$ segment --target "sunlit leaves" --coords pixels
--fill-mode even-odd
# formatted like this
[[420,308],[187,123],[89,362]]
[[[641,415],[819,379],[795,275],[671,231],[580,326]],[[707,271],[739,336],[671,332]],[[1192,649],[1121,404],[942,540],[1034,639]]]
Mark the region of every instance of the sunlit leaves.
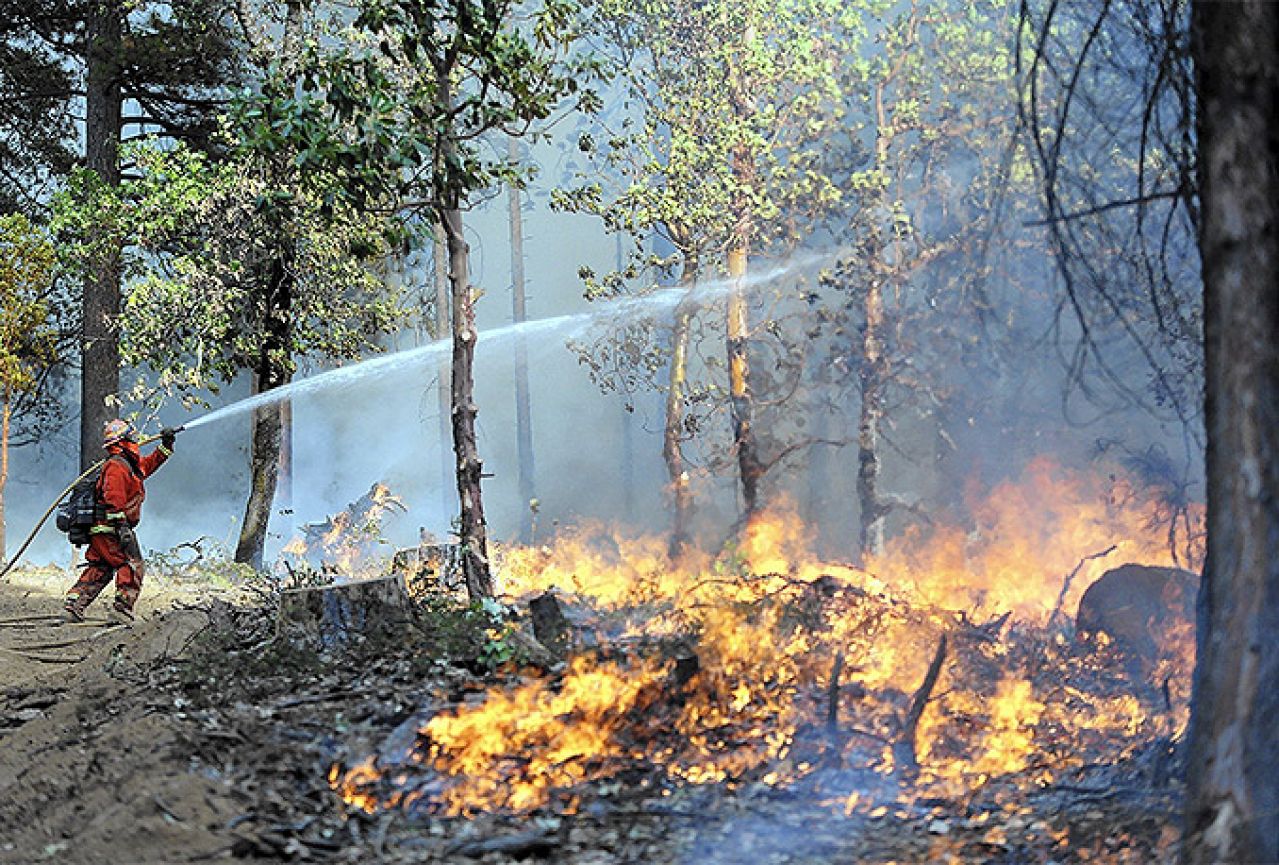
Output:
[[35,390],[43,370],[57,359],[57,332],[51,317],[49,295],[53,284],[56,259],[52,244],[46,235],[23,215],[0,216],[0,387],[7,405],[13,394],[29,393]]

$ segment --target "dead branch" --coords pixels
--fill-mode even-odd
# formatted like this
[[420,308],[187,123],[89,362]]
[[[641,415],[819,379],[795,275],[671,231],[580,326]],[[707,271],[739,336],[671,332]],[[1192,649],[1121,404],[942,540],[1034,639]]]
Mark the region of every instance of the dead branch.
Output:
[[840,680],[844,663],[844,654],[840,651],[835,657],[828,687],[827,729],[829,733],[834,733],[838,726],[838,715],[840,692]]
[[918,725],[924,709],[938,680],[947,650],[947,637],[942,633],[936,651],[927,671],[923,681],[913,697],[911,705],[906,717],[900,737],[893,747],[895,761],[905,771],[912,774],[918,770],[916,750],[916,738]]
[[1105,557],[1117,549],[1117,545],[1112,544],[1104,550],[1083,557],[1065,578],[1053,609],[1048,619],[1048,626],[1051,628],[1061,615],[1063,606],[1074,579],[1079,573],[1087,562]]

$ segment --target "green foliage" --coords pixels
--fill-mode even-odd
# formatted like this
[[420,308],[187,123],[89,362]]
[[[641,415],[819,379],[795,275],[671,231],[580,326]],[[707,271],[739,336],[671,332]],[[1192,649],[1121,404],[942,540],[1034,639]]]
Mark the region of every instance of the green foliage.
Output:
[[452,595],[429,594],[417,602],[420,629],[431,653],[482,673],[491,672],[506,664],[519,664],[527,661],[513,635],[517,626],[510,619],[508,610],[489,597],[478,603],[464,603]]
[[57,410],[55,395],[45,386],[62,358],[65,347],[53,308],[56,257],[52,243],[44,232],[19,213],[0,217],[0,391],[6,411],[29,422],[52,419]]
[[258,574],[250,566],[234,562],[222,544],[208,537],[201,537],[166,550],[149,551],[147,555],[147,568],[149,573],[155,573],[171,581],[208,585],[224,588],[250,585]]
[[[133,398],[179,393],[190,401],[200,389],[216,390],[245,369],[261,369],[264,360],[287,377],[300,360],[352,359],[377,346],[379,336],[391,332],[402,315],[398,295],[385,283],[379,270],[389,249],[382,219],[326,198],[316,179],[304,187],[281,179],[250,146],[228,135],[229,158],[215,161],[179,145],[164,149],[143,145],[127,150],[135,172],[117,188],[106,187],[89,172],[78,172],[55,202],[56,220],[68,266],[74,269],[87,266],[108,233],[125,239],[123,262],[125,297],[121,345],[124,363],[148,368],[152,378],[133,392]],[[282,263],[289,270],[291,290],[286,309],[273,308],[269,287],[271,269]]]
[[354,201],[401,201],[409,211],[466,201],[472,193],[508,182],[523,183],[526,170],[490,153],[482,141],[491,132],[528,137],[532,123],[546,119],[569,97],[586,110],[598,106],[598,98],[585,86],[596,70],[593,59],[572,53],[579,22],[574,0],[540,0],[534,3],[494,0],[363,0],[352,24],[333,45],[315,46],[300,93],[287,105],[288,115],[273,124],[278,134],[294,141],[324,142],[303,152],[344,179],[339,193]]
[[[765,252],[792,249],[808,226],[841,204],[844,194],[825,167],[825,148],[840,136],[842,70],[849,55],[856,56],[868,38],[864,17],[880,4],[848,4],[816,0],[716,0],[691,7],[671,0],[596,0],[591,6],[594,38],[601,42],[618,82],[619,107],[578,139],[592,166],[578,171],[576,184],[556,191],[552,202],[560,208],[600,215],[607,230],[625,232],[636,242],[630,270],[637,273],[658,263],[639,252],[654,232],[673,244],[685,265],[714,266],[716,256],[743,239]],[[615,293],[623,285],[615,277],[587,278],[588,296]]]

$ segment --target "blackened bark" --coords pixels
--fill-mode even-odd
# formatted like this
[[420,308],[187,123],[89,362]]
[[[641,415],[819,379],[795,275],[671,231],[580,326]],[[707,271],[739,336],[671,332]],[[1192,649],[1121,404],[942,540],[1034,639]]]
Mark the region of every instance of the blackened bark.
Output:
[[1279,6],[1269,0],[1224,3],[1199,0],[1193,8],[1193,49],[1198,77],[1200,243],[1204,288],[1208,556],[1202,588],[1203,630],[1196,673],[1189,758],[1184,862],[1279,862],[1279,625],[1279,310],[1279,128],[1275,124],[1279,97]]
[[[281,452],[282,410],[279,404],[269,404],[254,410],[251,452],[251,486],[235,557],[236,562],[248,564],[257,569],[263,568],[265,542],[277,490]],[[290,378],[291,318],[293,279],[291,256],[279,256],[272,262],[267,282],[265,331],[255,374],[258,392],[266,392],[287,384]]]
[[727,351],[734,450],[737,456],[744,514],[748,520],[755,515],[759,504],[759,482],[763,474],[763,467],[759,459],[754,428],[754,401],[750,381],[748,353],[749,327],[746,287],[747,263],[747,247],[743,245],[729,252],[729,277],[732,283],[727,304]]
[[[101,458],[103,425],[117,415],[118,408],[113,403],[119,391],[120,367],[118,320],[120,301],[120,239],[112,234],[98,238],[100,253],[86,276],[82,301],[80,462],[83,470]],[[120,182],[119,159],[122,108],[121,69],[123,11],[116,0],[95,0],[91,3],[86,29],[87,53],[85,117],[86,165],[105,184],[116,187]]]
[[[518,334],[514,346],[514,360],[518,470],[518,486],[522,507],[520,538],[523,543],[532,543],[533,511],[531,504],[535,497],[535,464],[532,434],[527,347],[523,334]],[[519,188],[514,184],[510,184],[508,199],[511,263],[513,322],[517,325],[527,320],[521,197]],[[518,142],[514,137],[508,137],[508,159],[513,167],[518,166],[520,157]]]
[[477,334],[474,323],[473,298],[468,278],[469,250],[464,238],[462,216],[457,196],[455,192],[446,201],[439,216],[444,228],[449,254],[449,273],[452,291],[452,342],[451,411],[457,487],[460,506],[460,541],[464,574],[470,599],[474,601],[494,595],[487,551],[487,531],[481,492],[482,463],[478,455],[475,422],[478,411],[474,401],[473,360]]
[[681,281],[686,294],[676,309],[672,331],[663,438],[663,456],[667,470],[669,492],[672,510],[672,529],[667,552],[672,560],[679,560],[687,550],[691,539],[692,496],[688,471],[682,448],[685,434],[685,397],[691,322],[696,310],[690,295],[696,286],[698,264],[694,260],[686,261]]

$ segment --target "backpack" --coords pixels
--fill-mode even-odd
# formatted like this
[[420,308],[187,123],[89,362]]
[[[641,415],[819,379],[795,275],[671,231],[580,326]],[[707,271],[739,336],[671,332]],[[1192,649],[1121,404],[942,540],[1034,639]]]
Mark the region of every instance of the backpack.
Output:
[[56,521],[57,528],[67,534],[69,542],[75,546],[82,546],[89,543],[91,527],[105,518],[105,508],[99,504],[97,488],[101,477],[101,468],[91,476],[84,478],[75,484],[68,496],[59,506]]
[[100,485],[106,464],[110,459],[123,459],[136,474],[141,473],[127,457],[112,456],[95,472],[77,482],[65,499],[59,506],[56,518],[57,529],[67,534],[69,542],[76,547],[88,544],[92,527],[105,521],[106,510],[101,501]]

